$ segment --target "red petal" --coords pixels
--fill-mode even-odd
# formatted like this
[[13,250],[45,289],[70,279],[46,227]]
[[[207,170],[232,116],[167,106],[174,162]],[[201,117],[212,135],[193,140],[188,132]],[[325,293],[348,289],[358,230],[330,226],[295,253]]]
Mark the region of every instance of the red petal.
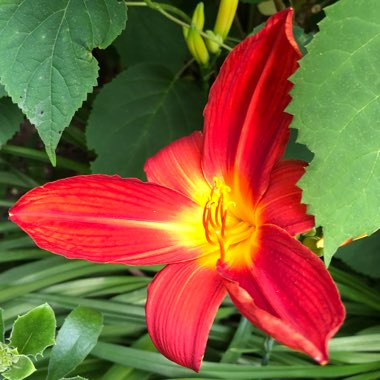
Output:
[[207,200],[203,196],[208,196],[210,192],[210,188],[203,174],[201,166],[201,157],[203,146],[203,136],[201,132],[195,132],[191,135],[177,140],[161,150],[154,156],[147,160],[145,166],[145,170],[148,180],[179,191],[197,201],[203,206]]
[[282,161],[277,164],[272,172],[269,186],[263,197],[260,201],[256,211],[257,219],[256,225],[261,224],[274,224],[284,229],[292,235],[294,235],[308,231],[314,227],[314,217],[306,214],[306,206],[301,203],[302,190],[295,185],[305,172],[304,168],[307,164],[301,161]]
[[283,112],[290,99],[289,92],[292,85],[287,79],[298,68],[297,61],[301,56],[292,34],[292,10],[288,9],[271,17],[262,31],[256,35],[246,39],[233,50],[227,58],[210,92],[208,103],[205,110],[205,138],[203,168],[208,179],[222,174],[227,179],[234,168],[238,175],[237,181],[245,193],[249,188],[254,199],[258,200],[267,187],[271,170],[276,161],[282,156],[289,134],[288,127],[292,116]]
[[199,371],[211,326],[218,308],[226,294],[222,279],[215,270],[201,265],[195,261],[185,263],[171,264],[158,273],[148,288],[148,297],[146,307],[147,324],[150,335],[158,350],[168,358],[183,366]]
[[99,262],[114,262],[139,265],[150,265],[191,260],[204,254],[200,246],[207,243],[202,233],[197,233],[203,210],[188,198],[175,191],[158,185],[146,183],[132,179],[123,179],[116,176],[91,175],[74,177],[50,183],[32,190],[22,197],[10,211],[10,218],[29,234],[41,248],[72,258],[84,259]]
[[282,343],[294,349],[302,351],[312,357],[321,364],[327,363],[328,358],[327,345],[329,340],[336,332],[343,322],[345,313],[336,286],[321,260],[315,255],[283,230],[275,226],[267,225],[261,227],[256,233],[255,242],[252,246],[251,261],[239,266],[233,264],[233,259],[219,264],[220,273],[226,278],[225,284],[233,301],[242,313],[255,325]]

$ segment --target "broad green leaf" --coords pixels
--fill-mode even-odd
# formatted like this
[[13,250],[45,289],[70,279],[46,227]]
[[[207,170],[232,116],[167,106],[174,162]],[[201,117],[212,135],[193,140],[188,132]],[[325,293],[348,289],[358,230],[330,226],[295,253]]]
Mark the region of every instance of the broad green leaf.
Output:
[[96,47],[105,48],[118,36],[126,24],[126,6],[124,1],[110,0],[75,1],[65,0],[10,0],[0,3],[0,80],[8,93],[38,130],[51,161],[55,164],[55,150],[64,128],[68,126],[72,117],[97,82],[98,64],[90,51]]
[[298,185],[303,189],[303,202],[308,204],[308,212],[316,216],[316,225],[323,225],[325,238],[325,260],[327,265],[339,245],[348,239],[366,233],[371,234],[380,227],[380,198],[378,194],[380,183],[380,73],[379,69],[380,57],[380,0],[345,0],[326,8],[326,17],[320,24],[320,31],[308,46],[308,53],[301,61],[301,67],[291,79],[296,84],[292,93],[293,100],[287,111],[295,115],[291,126],[299,131],[298,141],[306,145],[316,155]]
[[10,345],[17,348],[18,352],[21,354],[36,356],[38,354],[42,354],[45,349],[55,343],[55,336],[56,322],[54,312],[48,304],[44,304],[33,309],[24,315],[17,318],[13,326],[13,327],[10,339]]
[[189,56],[182,32],[182,28],[172,22],[156,11],[149,8],[139,7],[130,7],[128,11],[128,22],[126,28],[120,36],[116,39],[114,44],[121,57],[124,64],[129,67],[136,64],[145,62],[150,63],[159,63],[163,64],[174,72],[179,70]]
[[205,99],[201,90],[193,83],[172,74],[169,70],[162,66],[150,64],[141,64],[132,67],[120,75],[112,82],[104,87],[102,91],[95,100],[87,129],[87,139],[89,146],[95,150],[98,156],[92,166],[93,172],[112,174],[118,174],[130,177],[143,177],[143,166],[146,159],[177,138],[190,134],[194,129],[202,129],[202,113]]
[[336,257],[340,259],[356,271],[375,278],[380,278],[380,232],[378,232],[369,237],[357,240],[340,248],[339,249]]
[[[23,116],[21,112],[15,104],[13,104],[9,98],[2,98],[0,101],[0,147],[8,141],[19,129],[21,123],[23,119]],[[1,93],[1,87],[0,90]]]
[[86,357],[96,344],[100,333],[103,327],[103,318],[101,314],[95,310],[79,306],[68,315],[57,336],[57,340],[56,345],[52,349],[49,363],[47,380],[59,380],[78,366]]
[[1,374],[5,379],[10,380],[21,380],[30,376],[34,371],[35,373],[36,369],[33,363],[30,358],[24,355],[20,355],[18,358],[17,362],[13,364],[11,368],[10,368],[5,372]]

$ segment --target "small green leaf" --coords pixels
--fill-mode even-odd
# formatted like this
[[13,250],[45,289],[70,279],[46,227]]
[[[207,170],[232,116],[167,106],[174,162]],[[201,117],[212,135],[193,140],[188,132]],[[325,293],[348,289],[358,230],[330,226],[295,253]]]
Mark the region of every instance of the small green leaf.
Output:
[[103,318],[101,314],[95,310],[79,306],[68,315],[57,336],[57,341],[51,352],[47,380],[56,380],[60,379],[73,370],[83,361],[96,344],[103,327]]
[[4,343],[0,342],[0,373],[4,372],[5,371],[10,368],[13,364],[17,362],[19,355],[17,351],[17,349],[10,347]]
[[86,98],[87,94],[96,84],[98,65],[90,51],[96,47],[106,48],[126,26],[126,6],[124,1],[110,0],[75,1],[65,0],[9,0],[0,4],[0,81],[14,101],[36,127],[43,141],[50,160],[55,164],[55,150],[64,128],[68,126],[75,112]]
[[10,380],[21,380],[29,376],[34,372],[36,371],[36,368],[35,368],[33,363],[30,358],[24,355],[20,355],[18,358],[17,362],[13,364],[11,368],[10,368],[5,372],[1,374],[5,379]]
[[380,2],[376,0],[345,0],[326,8],[326,17],[320,24],[320,31],[308,46],[308,53],[300,62],[301,67],[291,79],[295,84],[292,94],[293,100],[287,111],[295,115],[291,127],[299,130],[298,141],[306,145],[316,155],[298,185],[303,189],[303,202],[308,204],[308,212],[316,216],[316,226],[323,225],[325,240],[325,261],[328,265],[334,253],[341,243],[364,233],[371,234],[380,227],[380,199],[379,195],[380,171],[380,72],[378,68],[380,60]]
[[124,64],[128,67],[140,63],[159,63],[164,64],[174,72],[180,69],[184,62],[190,57],[184,40],[181,27],[180,27],[164,17],[158,12],[148,8],[135,7],[130,7],[128,11],[128,22],[126,28],[120,36],[116,39],[114,43],[121,57]]
[[12,103],[9,98],[0,99],[0,147],[8,141],[19,129],[21,123],[23,119],[23,115],[16,105]]
[[13,326],[13,327],[10,339],[10,345],[17,348],[18,352],[21,354],[36,356],[38,354],[42,354],[45,349],[55,343],[55,336],[56,322],[54,312],[48,304],[44,304],[33,309],[24,315],[17,318]]
[[98,156],[92,166],[93,171],[98,173],[115,174],[131,177],[143,177],[143,167],[146,159],[174,140],[190,133],[196,129],[202,129],[203,120],[202,116],[205,100],[203,93],[195,84],[172,74],[169,70],[162,66],[150,64],[141,64],[133,67],[124,72],[109,84],[105,86],[94,102],[87,129],[87,139],[89,147],[94,148]]

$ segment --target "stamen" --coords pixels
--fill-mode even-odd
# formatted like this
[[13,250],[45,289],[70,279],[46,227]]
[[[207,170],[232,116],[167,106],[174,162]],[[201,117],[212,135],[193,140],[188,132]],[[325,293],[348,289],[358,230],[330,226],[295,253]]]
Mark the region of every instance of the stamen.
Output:
[[219,214],[222,213],[223,213],[223,193],[222,193],[219,198],[218,201],[215,211],[215,218],[216,224],[220,225],[221,218],[219,218]]
[[208,223],[211,224],[212,227],[215,228],[217,227],[217,220],[214,220],[212,212],[212,206],[216,203],[212,201],[208,201],[210,202],[207,202],[206,207],[209,211],[208,216]]
[[220,257],[223,262],[226,254],[226,252],[225,245],[223,240],[219,234],[215,235],[217,236],[220,249]]
[[213,244],[213,242],[210,237],[209,223],[210,213],[210,208],[206,205],[203,211],[202,221],[205,232],[206,240],[211,244]]
[[221,258],[223,259],[229,247],[240,242],[248,238],[252,232],[252,226],[235,217],[234,214],[230,215],[230,219],[228,212],[231,207],[236,207],[236,203],[234,201],[228,200],[226,194],[231,192],[231,188],[222,182],[217,177],[213,177],[214,185],[211,190],[203,211],[202,222],[204,229],[207,242],[213,245],[218,244],[219,246]]
[[223,215],[222,218],[222,228],[220,232],[220,233],[222,236],[222,238],[225,238],[226,232],[226,224],[227,214],[227,210],[225,210]]

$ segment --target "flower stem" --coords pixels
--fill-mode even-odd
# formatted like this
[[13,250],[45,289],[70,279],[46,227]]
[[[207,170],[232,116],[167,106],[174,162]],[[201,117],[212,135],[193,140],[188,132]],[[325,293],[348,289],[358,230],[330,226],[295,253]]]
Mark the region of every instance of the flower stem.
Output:
[[[165,17],[178,25],[185,28],[189,28],[192,26],[190,17],[185,13],[181,10],[171,5],[159,3],[149,0],[134,2],[126,1],[127,6],[146,6],[161,13]],[[209,35],[202,31],[198,31],[201,36],[214,42],[225,49],[231,52],[232,48],[231,47],[219,41],[215,38]]]
[[268,336],[267,336],[264,341],[264,353],[261,364],[263,366],[265,366],[269,364],[270,357],[274,342],[274,340],[272,337]]

